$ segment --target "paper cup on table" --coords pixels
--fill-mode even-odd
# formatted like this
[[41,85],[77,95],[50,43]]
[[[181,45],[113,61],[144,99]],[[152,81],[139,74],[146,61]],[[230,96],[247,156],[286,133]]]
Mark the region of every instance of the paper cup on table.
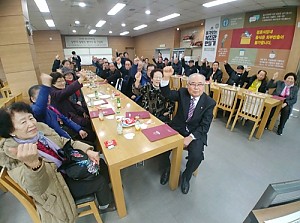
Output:
[[133,139],[135,135],[134,133],[127,133],[123,135],[125,136],[124,137],[127,139]]

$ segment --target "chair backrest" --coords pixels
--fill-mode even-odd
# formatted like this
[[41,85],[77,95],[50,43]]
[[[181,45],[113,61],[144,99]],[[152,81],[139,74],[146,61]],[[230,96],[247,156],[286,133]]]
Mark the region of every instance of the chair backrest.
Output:
[[217,106],[225,110],[230,110],[235,107],[236,102],[237,98],[237,89],[228,88],[224,87],[220,87],[218,102],[217,101]]
[[261,115],[264,107],[264,104],[266,97],[250,92],[245,92],[247,93],[243,93],[242,99],[240,107],[239,112],[240,113],[247,116],[255,119],[260,118]]
[[4,107],[7,107],[14,103],[15,103],[15,97],[11,97],[6,103],[5,101]]
[[170,88],[176,90],[177,90],[181,87],[180,84],[180,77],[173,75],[172,77],[171,75],[170,82]]
[[23,98],[22,93],[20,93],[16,95],[15,98],[15,102],[22,102],[23,100]]
[[188,78],[186,77],[182,77],[181,80],[181,86],[185,88],[187,88],[187,82]]
[[33,200],[17,183],[8,175],[7,170],[5,167],[3,167],[0,173],[0,183],[10,192],[21,202],[28,212],[34,223],[41,223],[39,216],[37,212],[36,207]]

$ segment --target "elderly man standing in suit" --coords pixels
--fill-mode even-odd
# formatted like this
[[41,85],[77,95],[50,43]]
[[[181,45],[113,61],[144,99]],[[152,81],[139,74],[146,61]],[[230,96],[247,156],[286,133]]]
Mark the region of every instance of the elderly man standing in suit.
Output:
[[[190,186],[189,182],[193,172],[197,169],[204,157],[203,150],[204,152],[204,146],[207,145],[207,136],[213,116],[213,110],[216,104],[214,100],[204,93],[205,77],[204,75],[197,73],[191,74],[188,78],[188,83],[187,88],[181,88],[178,90],[170,90],[169,85],[168,86],[170,77],[173,73],[173,67],[164,67],[163,72],[164,77],[161,83],[161,90],[163,95],[173,101],[178,101],[178,106],[177,113],[169,125],[184,137],[184,145],[188,151],[188,159],[185,170],[182,175],[181,190],[183,194],[187,194]],[[170,171],[170,163],[169,156],[170,152],[166,152],[163,156],[164,162],[167,165],[161,177],[160,183],[164,185],[168,182]]]

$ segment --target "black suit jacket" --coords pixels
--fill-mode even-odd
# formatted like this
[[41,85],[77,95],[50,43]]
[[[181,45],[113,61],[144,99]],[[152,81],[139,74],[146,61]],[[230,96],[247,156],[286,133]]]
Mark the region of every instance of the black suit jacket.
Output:
[[180,88],[178,91],[174,90],[170,90],[169,86],[161,87],[162,94],[166,97],[173,101],[178,101],[178,107],[177,112],[170,124],[171,127],[177,131],[183,136],[186,137],[192,133],[197,140],[201,140],[205,146],[207,143],[207,136],[213,116],[213,110],[216,104],[216,102],[210,97],[204,93],[200,97],[192,117],[188,122],[186,122],[188,115],[191,97],[187,89],[188,88]]

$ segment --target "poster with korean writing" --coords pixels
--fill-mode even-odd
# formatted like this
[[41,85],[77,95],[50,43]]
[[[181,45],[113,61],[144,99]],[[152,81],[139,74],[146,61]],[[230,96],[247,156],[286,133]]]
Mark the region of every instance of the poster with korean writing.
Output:
[[[239,14],[228,16],[222,16],[217,51],[216,59],[222,62],[226,60],[230,63],[239,65],[258,66],[262,68],[267,67],[281,69],[285,69],[293,39],[295,29],[296,17],[297,12],[295,7],[290,8],[274,9],[253,12],[249,12],[245,14]],[[241,26],[242,21],[245,23]]]
[[202,59],[207,58],[208,61],[214,61],[216,57],[216,52],[217,48],[219,31],[220,27],[220,17],[216,17],[214,18],[208,19],[205,21],[205,25],[204,38],[202,50]]

